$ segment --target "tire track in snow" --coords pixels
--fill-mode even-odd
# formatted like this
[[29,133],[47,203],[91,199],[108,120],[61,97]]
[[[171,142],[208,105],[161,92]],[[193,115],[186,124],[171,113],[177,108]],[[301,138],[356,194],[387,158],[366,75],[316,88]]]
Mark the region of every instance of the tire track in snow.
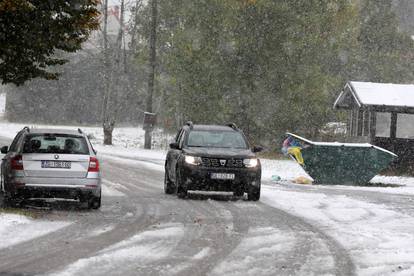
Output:
[[[355,275],[355,267],[346,250],[332,238],[319,229],[300,218],[261,203],[241,202],[235,202],[232,207],[237,209],[246,217],[250,218],[250,231],[243,238],[240,245],[212,271],[211,275],[293,275],[325,274],[344,275]],[[280,247],[280,243],[286,240],[291,242],[284,245],[284,247]],[[327,260],[330,264],[326,265]]]
[[[168,258],[159,264],[165,268],[161,275],[205,275],[210,271],[224,258],[232,252],[240,242],[242,235],[248,231],[247,225],[243,223],[235,224],[235,221],[243,222],[237,216],[237,214],[232,212],[225,207],[232,203],[226,202],[222,202],[218,204],[214,201],[208,200],[192,199],[188,199],[183,201],[190,205],[186,215],[190,221],[186,225],[186,238],[173,250],[173,255]],[[175,199],[181,202],[183,200]]]

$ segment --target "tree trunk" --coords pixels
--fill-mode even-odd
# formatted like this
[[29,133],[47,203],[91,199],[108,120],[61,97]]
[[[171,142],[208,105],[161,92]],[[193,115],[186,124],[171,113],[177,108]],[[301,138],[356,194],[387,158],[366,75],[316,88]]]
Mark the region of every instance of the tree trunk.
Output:
[[112,46],[111,57],[109,51],[109,44],[107,31],[108,7],[108,0],[104,0],[104,26],[103,31],[104,43],[105,83],[105,89],[102,110],[102,115],[104,139],[104,145],[112,145],[112,133],[114,129],[117,118],[117,115],[119,107],[119,103],[120,91],[123,92],[122,72],[122,44],[124,36],[124,0],[121,0],[120,26],[115,46]]
[[104,145],[112,145],[112,141],[114,126],[116,124],[112,123],[105,123],[103,124],[104,140]]
[[147,149],[151,149],[152,143],[152,130],[148,129],[146,129],[145,132],[145,137],[144,148]]
[[[150,45],[150,53],[149,61],[150,71],[148,79],[148,90],[146,104],[146,112],[152,113],[152,101],[154,88],[154,84],[156,64],[156,37],[157,15],[158,12],[157,7],[157,0],[152,0],[151,5],[152,11],[151,22]],[[145,131],[145,138],[144,149],[151,149],[151,141],[152,129],[146,128]]]

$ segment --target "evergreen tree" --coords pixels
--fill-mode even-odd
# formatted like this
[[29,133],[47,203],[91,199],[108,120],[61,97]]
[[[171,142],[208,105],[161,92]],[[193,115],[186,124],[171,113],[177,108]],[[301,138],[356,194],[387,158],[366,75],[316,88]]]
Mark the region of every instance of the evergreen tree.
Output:
[[12,83],[19,85],[30,79],[39,77],[49,79],[56,79],[58,74],[50,70],[50,66],[66,63],[67,60],[56,57],[57,51],[74,52],[81,48],[81,43],[86,41],[91,31],[99,27],[97,5],[100,0],[65,0],[61,1],[27,0],[1,0],[0,5],[0,78],[3,84]]

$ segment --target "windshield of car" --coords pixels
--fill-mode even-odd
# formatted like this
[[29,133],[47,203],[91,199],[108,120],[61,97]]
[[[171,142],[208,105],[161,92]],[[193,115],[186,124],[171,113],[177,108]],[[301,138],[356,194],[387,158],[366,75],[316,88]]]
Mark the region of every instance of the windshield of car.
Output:
[[33,134],[26,136],[23,149],[23,153],[50,153],[73,154],[89,154],[89,149],[85,138],[81,136],[72,135],[64,134]]
[[231,148],[246,149],[247,145],[244,138],[239,132],[233,131],[191,131],[189,134],[187,144],[188,147],[203,147],[226,148]]

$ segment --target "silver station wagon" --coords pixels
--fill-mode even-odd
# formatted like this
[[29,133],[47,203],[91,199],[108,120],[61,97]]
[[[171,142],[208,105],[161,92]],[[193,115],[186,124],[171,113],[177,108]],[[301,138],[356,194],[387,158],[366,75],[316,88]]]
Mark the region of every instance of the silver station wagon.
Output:
[[36,129],[25,127],[15,137],[10,147],[6,146],[1,148],[1,153],[5,154],[1,164],[1,188],[4,193],[4,201],[9,204],[15,204],[28,199],[50,198],[67,199],[74,199],[87,204],[89,208],[99,209],[101,205],[101,182],[99,162],[92,146],[86,134],[79,129],[75,131],[59,129]]

